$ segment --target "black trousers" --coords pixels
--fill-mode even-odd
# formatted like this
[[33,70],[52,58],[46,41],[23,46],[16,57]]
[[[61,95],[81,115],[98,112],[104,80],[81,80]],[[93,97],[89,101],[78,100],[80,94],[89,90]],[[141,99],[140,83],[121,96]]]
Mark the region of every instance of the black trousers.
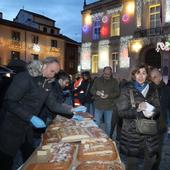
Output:
[[31,155],[35,149],[33,146],[33,143],[31,143],[26,139],[24,143],[21,145],[20,150],[22,154],[23,162],[24,163]]
[[[155,165],[157,155],[155,155],[151,157],[150,158],[146,152],[145,155],[143,165],[143,170],[152,170],[153,168],[154,163]],[[127,161],[126,170],[138,170],[139,168],[139,162],[137,157],[127,157]]]
[[152,170],[159,170],[160,163],[162,158],[162,154],[163,144],[165,136],[165,134],[161,134],[160,137],[159,149],[156,162],[154,164],[152,168]]
[[0,170],[11,170],[13,162],[13,157],[4,153],[1,151],[0,152]]
[[[0,170],[11,170],[13,165],[14,156],[9,155],[1,151],[0,152]],[[23,163],[28,159],[33,152],[35,148],[34,148],[32,143],[31,143],[26,139],[24,143],[23,143],[19,149],[20,149],[22,157]],[[15,163],[16,165],[17,161],[17,159]]]

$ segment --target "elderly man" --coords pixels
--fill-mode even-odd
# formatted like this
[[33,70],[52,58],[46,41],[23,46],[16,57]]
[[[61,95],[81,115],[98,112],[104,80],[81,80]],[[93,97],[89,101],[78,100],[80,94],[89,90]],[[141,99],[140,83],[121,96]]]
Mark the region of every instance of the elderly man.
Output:
[[157,68],[154,68],[150,73],[151,80],[155,85],[155,86],[157,89],[160,101],[161,110],[161,114],[159,120],[160,120],[159,123],[160,141],[161,139],[160,145],[160,149],[158,157],[157,163],[154,165],[153,170],[159,170],[159,166],[161,159],[162,148],[164,139],[164,135],[167,131],[167,117],[169,112],[170,106],[170,87],[166,85],[165,84],[162,79],[162,76],[160,72]]
[[1,169],[6,170],[10,170],[12,165],[13,159],[19,149],[27,148],[27,150],[23,150],[24,152],[24,160],[29,157],[33,150],[32,143],[32,126],[36,128],[44,128],[45,124],[43,120],[38,117],[43,105],[47,105],[50,110],[54,112],[59,112],[72,115],[74,111],[79,111],[79,108],[77,109],[65,107],[61,104],[57,103],[52,88],[51,83],[53,78],[55,74],[59,72],[60,68],[60,63],[56,58],[52,57],[48,57],[43,60],[42,64],[40,61],[34,61],[28,65],[28,70],[24,72],[17,74],[14,78],[6,94],[1,113],[4,117],[0,125],[0,165]]
[[[103,75],[100,77],[95,79],[93,86],[92,84],[91,93],[92,93],[94,97],[95,113],[95,120],[99,127],[102,127],[102,122],[103,124],[104,123],[104,127],[105,131],[109,137],[112,137],[113,130],[117,121],[117,113],[113,111],[114,107],[115,107],[114,103],[114,99],[118,97],[119,93],[119,86],[117,80],[112,77],[112,69],[110,66],[106,66],[103,70]],[[104,118],[104,122],[103,122],[103,118]]]

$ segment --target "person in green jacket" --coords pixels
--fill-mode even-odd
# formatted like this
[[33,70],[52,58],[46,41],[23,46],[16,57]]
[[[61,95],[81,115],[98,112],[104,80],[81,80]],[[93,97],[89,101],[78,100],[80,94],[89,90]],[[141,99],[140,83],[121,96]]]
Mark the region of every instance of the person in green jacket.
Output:
[[91,93],[92,93],[94,97],[95,113],[95,120],[98,126],[101,127],[104,122],[104,129],[108,136],[112,138],[113,130],[117,122],[117,113],[113,111],[115,107],[114,101],[119,95],[119,86],[118,82],[112,75],[112,68],[109,66],[105,66],[107,67],[104,67],[102,76],[95,79],[94,83],[91,89]]

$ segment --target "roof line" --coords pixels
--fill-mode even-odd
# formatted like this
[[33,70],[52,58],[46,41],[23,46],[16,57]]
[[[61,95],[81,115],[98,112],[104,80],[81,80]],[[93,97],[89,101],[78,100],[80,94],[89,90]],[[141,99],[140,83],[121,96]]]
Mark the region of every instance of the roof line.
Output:
[[23,11],[31,14],[35,16],[39,17],[50,20],[54,22],[56,21],[52,19],[40,14],[29,11],[24,9],[20,9],[20,10],[17,15],[16,17],[17,19],[17,17],[21,11]]
[[24,29],[24,30],[37,33],[42,34],[56,38],[62,38],[71,43],[75,44],[79,44],[78,42],[62,34],[55,35],[53,34],[46,33],[42,31],[32,27],[19,23],[18,23],[11,21],[3,19],[0,19],[0,24],[9,26],[18,28],[19,29]]

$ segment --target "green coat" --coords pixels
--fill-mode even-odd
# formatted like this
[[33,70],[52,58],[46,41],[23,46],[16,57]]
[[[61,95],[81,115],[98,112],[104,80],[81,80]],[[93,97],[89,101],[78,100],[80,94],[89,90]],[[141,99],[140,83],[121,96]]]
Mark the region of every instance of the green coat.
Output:
[[[93,84],[91,90],[92,95],[93,93],[94,99],[94,103],[96,108],[99,109],[110,110],[114,108],[114,99],[118,97],[119,95],[119,86],[118,81],[114,78],[111,77],[109,80],[104,79],[102,75],[101,77],[95,79],[94,83]],[[98,91],[104,90],[104,93],[109,95],[108,98],[104,99],[100,98],[96,93],[98,90],[100,90]]]

